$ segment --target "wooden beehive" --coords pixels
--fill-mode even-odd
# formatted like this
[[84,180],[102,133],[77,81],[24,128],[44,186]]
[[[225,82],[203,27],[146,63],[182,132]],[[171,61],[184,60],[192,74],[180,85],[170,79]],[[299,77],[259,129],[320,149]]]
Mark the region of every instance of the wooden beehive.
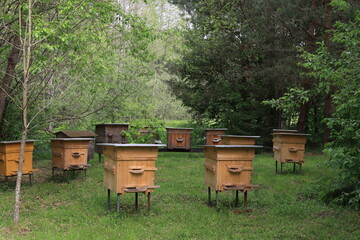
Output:
[[99,155],[103,153],[103,147],[102,145],[98,145],[98,143],[127,143],[126,137],[125,135],[125,131],[127,131],[129,127],[129,124],[125,123],[102,123],[104,124],[99,124],[95,125],[96,129],[95,132],[97,135],[95,140],[96,142],[95,153],[96,151]]
[[148,193],[153,191],[153,189],[158,187],[154,183],[156,167],[155,166],[155,162],[158,156],[158,147],[166,145],[156,144],[117,144],[103,143],[105,160],[104,165],[104,186],[108,189],[120,194],[124,194],[127,192],[139,192]]
[[178,149],[191,150],[191,136],[193,128],[172,128],[168,127],[166,128],[167,132],[167,148],[170,149]]
[[[0,144],[0,175],[9,176],[13,176],[17,175],[18,168],[20,156],[21,141],[2,141]],[[35,171],[32,165],[32,160],[34,145],[35,140],[26,140],[25,147],[24,157],[24,161],[22,171],[23,174],[31,174]]]
[[255,145],[255,142],[257,138],[260,138],[260,136],[253,136],[235,135],[221,135],[222,143],[222,144],[227,145]]
[[297,163],[301,164],[304,163],[304,158],[305,146],[307,138],[310,134],[295,133],[281,132],[275,132],[277,133],[272,133],[273,137],[273,149],[275,161],[282,163]]
[[216,191],[235,190],[247,191],[252,189],[251,178],[253,168],[252,167],[252,162],[255,156],[255,149],[262,147],[255,145],[204,145],[205,163],[204,165],[205,169],[205,184],[209,187],[215,189]]
[[69,130],[64,130],[55,133],[56,138],[93,138],[91,139],[93,140],[89,141],[88,152],[88,156],[87,160],[93,159],[94,157],[94,149],[95,137],[97,136],[94,132],[85,130],[75,130],[77,131]]
[[226,130],[228,129],[224,128],[215,128],[213,129],[205,129],[205,131],[206,137],[205,135],[206,141],[205,145],[218,145],[222,144],[221,141],[221,135],[224,135]]
[[67,170],[86,169],[88,165],[87,164],[88,146],[90,141],[94,139],[91,138],[57,138],[51,139],[52,151],[52,168],[58,168],[63,170]]

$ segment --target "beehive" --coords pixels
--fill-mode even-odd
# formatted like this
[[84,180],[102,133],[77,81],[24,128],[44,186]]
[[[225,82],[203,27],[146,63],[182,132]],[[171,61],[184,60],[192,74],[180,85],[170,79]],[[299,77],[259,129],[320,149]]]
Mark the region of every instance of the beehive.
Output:
[[87,164],[88,147],[89,143],[93,138],[57,138],[51,139],[52,151],[52,168],[58,168],[64,170],[69,170],[86,169],[88,165]]
[[310,134],[295,133],[279,132],[275,132],[277,133],[272,133],[273,137],[273,149],[275,161],[282,163],[294,163],[303,164],[304,160],[305,144],[306,144],[307,138]]
[[[13,176],[17,175],[18,168],[19,164],[20,154],[21,141],[2,141],[0,144],[0,175],[9,176]],[[34,145],[35,140],[26,140],[25,147],[24,155],[24,159],[22,171],[23,174],[31,174],[35,171],[32,165],[32,160]]]
[[205,131],[206,137],[205,135],[206,141],[205,145],[218,145],[222,144],[221,141],[221,135],[224,135],[226,130],[228,129],[224,128],[216,128],[214,129],[205,129]]
[[90,138],[93,140],[89,141],[88,152],[88,156],[87,160],[93,159],[94,157],[94,149],[95,137],[97,136],[94,132],[85,130],[75,130],[77,131],[69,130],[64,130],[55,133],[57,139],[58,138]]
[[191,136],[193,128],[172,128],[168,127],[166,128],[167,132],[167,148],[170,149],[179,149],[190,150],[191,148]]
[[95,133],[97,134],[95,141],[96,141],[96,145],[95,152],[99,154],[103,154],[103,146],[98,144],[99,143],[125,143],[127,142],[125,134],[125,131],[127,131],[129,127],[129,124],[125,123],[102,123],[104,124],[99,124],[95,125],[96,129]]
[[255,145],[255,142],[257,138],[260,138],[260,136],[253,136],[235,135],[221,135],[222,143],[222,144],[227,145]]
[[205,163],[204,165],[205,169],[205,184],[209,187],[215,189],[216,191],[233,190],[237,190],[246,191],[251,190],[252,186],[251,181],[252,169],[252,162],[255,156],[255,149],[262,147],[255,145],[204,145]]
[[148,201],[148,210],[150,210],[150,194],[154,189],[159,187],[154,184],[156,169],[155,164],[158,154],[158,147],[165,146],[161,144],[117,144],[103,143],[105,161],[104,164],[104,185],[108,190],[108,209],[110,209],[110,191],[114,191],[118,195],[117,212],[120,213],[120,196],[126,193],[135,193],[135,197],[136,201],[135,205],[137,210],[138,200],[138,193],[143,193],[147,195]]

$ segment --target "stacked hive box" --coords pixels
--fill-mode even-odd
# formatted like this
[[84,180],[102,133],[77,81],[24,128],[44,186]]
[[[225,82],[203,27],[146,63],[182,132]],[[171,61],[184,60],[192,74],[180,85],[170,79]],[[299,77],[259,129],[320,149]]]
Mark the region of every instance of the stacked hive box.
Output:
[[[119,199],[121,194],[130,193],[136,193],[136,201],[137,199],[137,193],[141,192],[146,194],[148,197],[148,209],[150,205],[150,192],[153,192],[154,188],[157,188],[154,183],[155,173],[156,169],[155,164],[158,154],[158,147],[166,145],[154,144],[116,144],[104,143],[99,145],[103,146],[105,159],[104,166],[104,185],[108,190],[109,195],[111,190],[118,194],[118,213],[120,210]],[[110,197],[108,194],[108,201]]]
[[95,125],[96,129],[96,131],[95,131],[97,135],[95,140],[96,142],[96,146],[95,150],[99,155],[103,153],[103,146],[97,143],[125,143],[127,142],[125,134],[125,131],[127,131],[129,127],[129,124],[125,123],[102,123],[104,124],[99,124]]
[[221,135],[225,134],[226,128],[217,128],[215,129],[205,129],[206,137],[206,145],[220,145],[221,143]]
[[306,134],[298,133],[293,130],[277,130],[272,133],[273,137],[273,148],[274,156],[276,163],[276,173],[277,171],[277,162],[280,162],[281,164],[288,163],[294,163],[294,171],[295,169],[295,164],[299,164],[301,168],[301,166],[304,162],[304,158],[305,146],[307,138],[310,134]]
[[94,139],[90,138],[57,138],[51,139],[52,151],[52,164],[53,174],[55,168],[61,169],[65,171],[70,170],[82,170],[88,168],[87,162],[88,150],[89,142]]
[[[0,174],[6,176],[6,177],[18,175],[17,174],[19,164],[20,154],[21,141],[4,141],[0,143]],[[31,182],[31,174],[35,171],[32,167],[32,157],[34,146],[35,140],[26,140],[25,147],[24,156],[24,160],[22,170],[22,174],[29,174]]]
[[167,148],[170,149],[176,149],[191,150],[191,135],[193,128],[172,128],[168,127],[166,128],[167,132]]
[[260,136],[253,136],[235,135],[221,135],[223,145],[255,145],[255,140],[258,138],[260,138]]

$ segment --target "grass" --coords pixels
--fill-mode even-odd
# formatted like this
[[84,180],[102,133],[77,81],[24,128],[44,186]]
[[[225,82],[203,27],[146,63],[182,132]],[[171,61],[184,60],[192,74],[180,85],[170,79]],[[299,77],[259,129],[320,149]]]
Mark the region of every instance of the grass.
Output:
[[308,156],[301,173],[292,173],[292,164],[284,165],[284,174],[275,174],[275,162],[270,154],[258,154],[254,160],[253,183],[261,186],[248,194],[248,205],[235,208],[233,204],[234,192],[219,193],[220,202],[218,208],[207,206],[207,188],[203,182],[203,153],[179,153],[161,152],[157,161],[156,184],[162,186],[151,194],[152,209],[149,213],[146,209],[146,195],[139,194],[140,206],[137,212],[134,208],[134,194],[125,194],[122,198],[122,212],[119,217],[116,213],[116,193],[111,194],[111,213],[106,210],[107,191],[102,185],[103,168],[97,159],[91,160],[92,167],[88,169],[86,179],[83,172],[69,174],[67,179],[61,176],[62,172],[58,172],[54,181],[51,177],[50,161],[36,161],[35,163],[40,170],[33,178],[34,184],[30,188],[28,178],[24,178],[22,193],[21,222],[19,227],[13,228],[12,215],[14,198],[15,178],[8,179],[0,178],[0,239],[360,239],[360,213],[337,207],[326,205],[317,199],[319,180],[337,173],[321,164],[325,159],[322,155]]

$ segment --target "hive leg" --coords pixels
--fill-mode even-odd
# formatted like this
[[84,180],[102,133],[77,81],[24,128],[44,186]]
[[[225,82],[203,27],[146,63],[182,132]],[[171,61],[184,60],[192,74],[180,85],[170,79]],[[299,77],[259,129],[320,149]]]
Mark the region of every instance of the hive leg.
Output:
[[147,197],[147,210],[150,211],[150,192],[148,192]]
[[236,194],[235,203],[235,207],[239,206],[238,205],[238,198],[239,190],[236,190]]
[[117,214],[120,214],[120,195],[122,194],[118,193],[117,196]]
[[107,203],[107,207],[109,211],[110,209],[110,189],[108,189],[108,194]]
[[301,172],[302,166],[301,162],[300,164],[299,168],[299,172]]
[[296,166],[294,162],[293,168],[293,172],[295,172],[296,168]]
[[136,191],[135,196],[135,209],[138,210],[138,194]]
[[32,185],[32,174],[29,174],[29,181],[31,187]]
[[218,200],[219,202],[218,195],[218,191],[216,191],[216,206],[218,206]]
[[280,169],[280,173],[282,173],[283,163],[280,163],[280,167],[281,165]]
[[278,163],[279,162],[275,161],[276,165],[275,163],[276,167],[276,174],[278,172],[277,168],[278,170]]
[[99,155],[99,163],[101,163],[101,153],[97,154]]
[[211,189],[212,188],[208,187],[208,205],[210,208],[211,204]]
[[244,191],[244,205],[247,205],[247,191]]

